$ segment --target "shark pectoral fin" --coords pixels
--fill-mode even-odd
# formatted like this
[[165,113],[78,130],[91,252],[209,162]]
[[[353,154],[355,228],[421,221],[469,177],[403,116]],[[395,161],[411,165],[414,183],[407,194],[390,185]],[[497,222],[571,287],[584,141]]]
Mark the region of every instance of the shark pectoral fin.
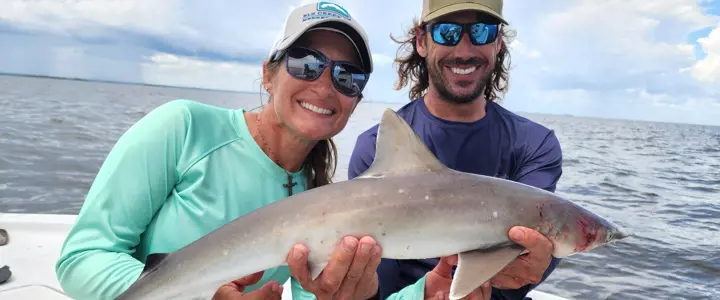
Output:
[[463,252],[458,255],[458,263],[450,289],[450,299],[460,299],[468,295],[487,281],[493,277],[523,252],[525,248],[518,245],[513,245],[487,249],[482,249]]
[[326,260],[325,262],[311,263],[309,263],[309,267],[311,275],[311,279],[314,280],[319,276],[326,266],[328,262]]

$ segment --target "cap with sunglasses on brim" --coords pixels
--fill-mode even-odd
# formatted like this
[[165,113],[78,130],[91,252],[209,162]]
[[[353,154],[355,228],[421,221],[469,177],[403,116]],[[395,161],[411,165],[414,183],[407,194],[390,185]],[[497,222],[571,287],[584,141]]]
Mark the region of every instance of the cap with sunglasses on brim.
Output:
[[468,10],[472,10],[485,13],[499,20],[503,24],[509,24],[502,16],[503,0],[423,0],[423,5],[421,15],[421,22],[428,22],[434,19],[456,12]]
[[341,34],[350,40],[358,53],[361,61],[361,66],[369,75],[372,71],[373,67],[368,38],[366,33],[363,28],[345,8],[333,2],[322,1],[305,5],[293,10],[287,17],[283,30],[271,49],[268,58],[271,59],[279,52],[285,50],[296,41],[301,36],[305,33],[312,30],[330,30]]

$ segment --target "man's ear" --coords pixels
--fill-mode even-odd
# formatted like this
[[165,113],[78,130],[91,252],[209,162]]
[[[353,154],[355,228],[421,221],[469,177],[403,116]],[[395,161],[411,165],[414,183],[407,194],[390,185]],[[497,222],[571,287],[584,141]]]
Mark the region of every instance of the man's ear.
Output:
[[419,55],[422,57],[427,57],[427,52],[428,50],[426,46],[427,46],[426,39],[425,30],[420,27],[415,28],[416,44],[415,46]]
[[499,27],[497,37],[495,50],[496,54],[495,52],[496,57],[500,52],[504,45],[503,37],[502,32],[502,28],[504,27]]

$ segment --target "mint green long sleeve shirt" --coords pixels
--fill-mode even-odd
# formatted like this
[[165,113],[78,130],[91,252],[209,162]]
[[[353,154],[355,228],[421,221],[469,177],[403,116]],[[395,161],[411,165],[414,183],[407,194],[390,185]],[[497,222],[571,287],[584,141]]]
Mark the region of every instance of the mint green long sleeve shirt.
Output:
[[[100,169],[89,191],[75,223],[64,243],[56,267],[57,277],[66,294],[75,299],[113,299],[129,287],[141,274],[146,258],[149,254],[175,251],[236,218],[287,196],[287,173],[265,155],[250,135],[242,109],[234,110],[215,107],[188,100],[174,100],[158,107],[127,130],[112,149]],[[246,289],[251,292],[271,280],[275,280],[282,284],[290,278],[287,265],[266,270],[260,282]],[[294,194],[306,190],[306,181],[301,171],[291,175],[295,183]],[[299,298],[315,297],[293,282],[293,295]]]

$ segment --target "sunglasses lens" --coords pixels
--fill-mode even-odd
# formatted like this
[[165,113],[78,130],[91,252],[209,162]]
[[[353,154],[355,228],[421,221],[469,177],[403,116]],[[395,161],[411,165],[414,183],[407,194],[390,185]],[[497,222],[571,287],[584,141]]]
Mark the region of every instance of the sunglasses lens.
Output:
[[[451,23],[436,23],[432,28],[432,37],[435,43],[447,46],[456,46],[460,41],[464,33],[463,29],[463,25]],[[492,42],[496,39],[498,31],[498,25],[494,24],[475,23],[470,26],[470,34],[471,40],[474,45],[484,45]]]
[[344,63],[338,63],[333,69],[333,82],[338,91],[349,96],[356,96],[363,90],[368,80],[368,76],[358,67]]
[[460,41],[462,36],[463,30],[462,26],[457,24],[443,23],[438,23],[433,26],[432,35],[433,40],[437,43],[443,45],[450,45],[448,46],[457,45]]
[[309,80],[313,80],[319,77],[325,67],[326,63],[322,58],[308,49],[296,48],[291,48],[288,52],[287,69],[290,74],[291,75],[299,79]]
[[479,45],[484,45],[492,42],[496,39],[498,30],[498,25],[494,24],[490,24],[476,23],[471,26],[471,31],[470,35],[472,39],[474,44]]

